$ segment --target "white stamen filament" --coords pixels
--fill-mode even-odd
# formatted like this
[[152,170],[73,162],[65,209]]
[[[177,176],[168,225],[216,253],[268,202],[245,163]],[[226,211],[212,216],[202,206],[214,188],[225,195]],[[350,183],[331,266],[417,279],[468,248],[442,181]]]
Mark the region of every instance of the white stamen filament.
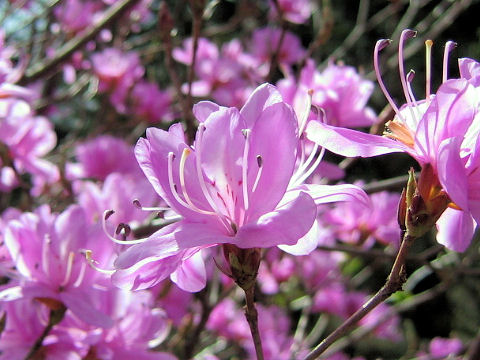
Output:
[[427,40],[425,41],[426,51],[426,100],[428,105],[430,103],[431,85],[431,56],[431,50],[433,45],[433,41],[431,40]]
[[252,193],[255,192],[262,174],[263,166],[262,161],[263,163],[262,157],[259,155],[257,155],[257,161],[259,169],[257,173],[256,178],[254,184],[252,188]]
[[67,263],[67,268],[65,274],[64,279],[60,285],[63,286],[65,286],[69,281],[71,276],[75,254],[74,252],[70,251],[68,256]]
[[85,257],[88,263],[93,269],[97,271],[108,275],[112,275],[115,271],[116,270],[108,270],[99,268],[96,264],[97,262],[92,257],[92,251],[90,250],[85,250]]
[[185,148],[182,154],[182,158],[180,164],[179,172],[182,191],[185,198],[186,202],[182,199],[180,197],[174,185],[173,174],[173,163],[174,155],[172,151],[168,155],[167,167],[169,183],[170,189],[175,199],[179,203],[183,206],[199,213],[210,215],[216,214],[212,212],[200,209],[193,204],[188,196],[185,186],[184,177],[184,172],[185,160],[184,158],[188,155],[185,155]]
[[216,203],[211,196],[209,191],[208,191],[202,171],[201,162],[201,152],[202,148],[201,146],[203,139],[203,134],[205,130],[205,125],[201,122],[198,127],[197,134],[197,138],[195,142],[195,153],[196,169],[197,175],[201,189],[207,201],[214,211],[216,215],[220,218],[222,222],[229,231],[231,231],[231,225],[230,227],[231,220],[225,215],[220,212]]
[[45,233],[44,240],[42,246],[42,268],[44,272],[46,275],[50,275],[49,256],[50,249],[50,244],[51,240],[49,235]]
[[448,78],[448,72],[449,56],[450,52],[458,45],[455,42],[451,41],[447,41],[446,45],[445,46],[443,61],[443,68],[442,83],[446,82]]
[[308,118],[310,114],[312,102],[313,90],[309,89],[307,93],[307,101],[306,108],[303,113],[299,128],[299,136],[301,136],[306,126]]
[[378,82],[383,93],[390,105],[393,109],[402,122],[405,122],[397,106],[388,92],[384,84],[379,67],[379,52],[384,48],[392,42],[388,39],[382,39],[377,41],[375,46],[374,53],[374,67],[377,79]]
[[298,185],[302,184],[305,180],[307,180],[309,176],[313,173],[320,163],[325,153],[325,148],[322,147],[318,156],[313,164],[300,178],[296,180],[296,184]]
[[297,170],[292,177],[291,183],[295,184],[297,183],[299,178],[301,178],[307,168],[312,162],[317,152],[319,145],[315,143],[313,149],[310,154],[306,161],[299,166]]
[[167,211],[171,209],[167,207],[143,207],[138,199],[134,199],[136,200],[133,200],[133,204],[139,209],[143,211]]
[[113,236],[109,234],[106,226],[106,222],[107,218],[113,214],[113,210],[106,210],[104,213],[102,220],[102,228],[105,234],[112,242],[123,245],[132,245],[141,243],[146,242],[147,238],[132,240],[124,240],[116,239],[115,236],[115,231],[114,229]]
[[248,210],[249,206],[248,188],[247,183],[247,176],[249,145],[250,147],[249,141],[251,130],[249,129],[245,129],[244,128],[243,133],[245,137],[245,143],[242,162],[242,188],[245,212]]
[[85,262],[81,262],[80,269],[78,276],[76,280],[73,285],[75,287],[79,287],[83,281],[86,269],[86,265]]

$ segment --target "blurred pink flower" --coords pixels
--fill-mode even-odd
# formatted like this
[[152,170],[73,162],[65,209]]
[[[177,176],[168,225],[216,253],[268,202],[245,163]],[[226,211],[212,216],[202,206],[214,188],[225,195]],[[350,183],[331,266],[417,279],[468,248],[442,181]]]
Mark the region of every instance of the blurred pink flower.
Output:
[[[312,9],[310,0],[276,0],[284,19],[289,21],[293,23],[300,24],[305,23],[309,18],[311,14]],[[269,1],[270,9],[270,15],[277,18],[278,14],[277,6],[271,1]]]
[[400,199],[400,195],[395,193],[379,192],[370,195],[372,205],[371,209],[354,202],[335,204],[333,208],[323,214],[323,221],[330,226],[332,231],[339,240],[356,245],[370,247],[377,241],[387,245],[392,245],[396,248],[399,244],[401,233],[398,225],[397,216],[398,206]]
[[153,83],[149,83],[145,81],[141,81],[136,83],[132,90],[131,97],[131,111],[133,116],[137,116],[150,123],[158,123],[162,121],[172,121],[174,117],[171,106],[172,98],[168,92],[160,90],[158,86]]
[[75,153],[78,163],[67,163],[66,170],[66,175],[68,179],[72,180],[84,178],[92,178],[100,180],[105,180],[108,175],[116,172],[133,175],[140,174],[140,169],[134,158],[133,146],[127,144],[124,140],[108,135],[102,135],[75,146]]
[[[373,92],[374,86],[372,82],[361,77],[353,67],[342,65],[336,65],[332,62],[321,72],[316,69],[316,65],[312,59],[308,59],[305,66],[301,71],[298,82],[292,74],[278,82],[278,87],[285,101],[294,107],[298,115],[303,111],[302,104],[306,101],[302,98],[312,95],[311,103],[324,110],[326,116],[325,123],[331,125],[342,127],[360,127],[371,126],[377,119],[376,115],[372,109],[365,105]],[[314,118],[312,113],[309,118]]]
[[140,61],[138,54],[132,51],[124,52],[116,48],[107,48],[101,52],[93,54],[91,58],[94,74],[99,78],[99,91],[108,93],[112,103],[120,113],[126,112],[127,108],[126,100],[129,92],[132,87],[144,74],[144,69]]

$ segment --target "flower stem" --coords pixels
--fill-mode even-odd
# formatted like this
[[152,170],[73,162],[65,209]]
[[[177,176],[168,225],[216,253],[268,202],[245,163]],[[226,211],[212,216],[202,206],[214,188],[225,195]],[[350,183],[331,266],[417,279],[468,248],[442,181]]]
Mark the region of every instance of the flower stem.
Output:
[[32,360],[36,358],[35,356],[42,346],[43,342],[50,332],[54,326],[62,320],[67,309],[66,307],[62,305],[59,308],[50,310],[49,318],[49,322],[35,342],[30,349],[29,353],[25,356],[25,360]]
[[404,267],[408,251],[415,239],[412,235],[404,234],[402,243],[385,285],[358,310],[341,325],[327,337],[313,350],[306,356],[304,360],[312,360],[317,358],[331,345],[350,331],[355,324],[356,324],[371,311],[377,306],[391,296],[392,294],[401,289],[406,280],[405,268]]
[[258,313],[255,306],[254,299],[254,294],[255,286],[251,286],[250,288],[244,289],[246,302],[245,315],[250,328],[256,352],[257,360],[263,360],[264,358],[261,340],[259,331],[258,326]]

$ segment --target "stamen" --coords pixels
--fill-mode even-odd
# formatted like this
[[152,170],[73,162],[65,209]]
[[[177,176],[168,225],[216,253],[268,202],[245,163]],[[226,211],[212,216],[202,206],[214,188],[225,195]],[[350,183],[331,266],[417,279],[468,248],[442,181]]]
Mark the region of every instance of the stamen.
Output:
[[242,187],[244,203],[244,207],[245,211],[247,211],[249,206],[249,202],[247,182],[247,176],[248,158],[249,146],[250,146],[249,142],[249,138],[251,133],[251,129],[243,129],[242,132],[245,137],[245,143],[243,155],[242,166]]
[[254,184],[252,188],[252,193],[255,192],[261,176],[263,168],[263,160],[261,156],[259,155],[258,154],[256,158],[257,160],[257,164],[259,168]]
[[374,53],[374,67],[377,79],[377,80],[384,95],[392,108],[402,121],[404,121],[397,106],[388,92],[384,84],[379,67],[379,52],[391,43],[391,40],[387,39],[382,39],[377,41],[375,46]]
[[134,199],[132,203],[133,203],[134,206],[141,210],[146,211],[157,211],[161,212],[170,210],[170,208],[166,207],[143,207],[138,199]]
[[45,234],[43,243],[42,248],[42,266],[43,270],[46,275],[50,275],[49,258],[50,246],[51,240],[49,234]]
[[173,162],[174,156],[173,152],[168,153],[168,158],[167,167],[170,189],[174,197],[177,201],[179,203],[183,206],[197,212],[209,215],[216,214],[209,211],[202,210],[195,206],[191,201],[186,192],[185,184],[184,179],[184,175],[185,157],[187,156],[185,150],[189,150],[185,148],[182,155],[183,163],[181,159],[180,168],[180,180],[181,184],[182,192],[185,197],[186,202],[180,198],[175,184],[173,180]]
[[74,252],[70,251],[68,256],[67,263],[67,268],[65,274],[64,279],[60,285],[60,286],[64,286],[67,285],[70,279],[72,271],[75,254]]
[[317,152],[319,145],[315,143],[313,148],[309,156],[305,162],[299,166],[299,167],[295,173],[292,177],[291,183],[294,184],[298,183],[298,179],[300,179],[303,175],[308,166],[311,164]]
[[446,82],[448,78],[448,72],[449,54],[457,45],[458,44],[452,41],[447,41],[446,45],[445,46],[443,61],[443,70],[442,83]]
[[417,118],[415,119],[417,124],[418,124],[419,120],[420,119],[422,115],[421,114],[418,107],[418,104],[412,90],[411,83],[415,75],[415,71],[411,69],[407,75],[407,85],[409,94],[413,103]]
[[83,281],[86,269],[86,265],[85,262],[81,262],[80,265],[80,270],[77,278],[73,285],[75,287],[79,287]]
[[122,235],[124,242],[128,236],[131,232],[131,229],[129,225],[124,223],[120,223],[117,227],[115,233],[117,235],[121,234],[123,230],[123,233]]
[[314,90],[310,88],[307,92],[307,99],[306,108],[301,119],[299,129],[299,137],[302,134],[306,126],[308,118],[310,114],[312,103],[312,98]]
[[414,117],[412,106],[412,102],[409,95],[404,66],[404,61],[403,52],[405,40],[412,38],[416,36],[416,31],[410,30],[411,29],[406,29],[402,31],[400,38],[398,52],[398,60],[400,77],[402,86],[404,93],[405,98],[407,102],[407,105],[410,110],[412,117]]
[[427,40],[425,41],[426,51],[426,100],[428,105],[430,103],[431,85],[431,61],[432,55],[431,50],[433,45],[433,41],[431,40]]
[[93,269],[97,271],[108,275],[112,275],[115,271],[114,269],[110,270],[104,269],[99,268],[96,264],[98,264],[98,262],[93,259],[92,256],[92,251],[90,250],[85,250],[85,257],[88,263]]
[[[311,167],[295,182],[299,185],[301,184],[308,179],[308,178],[315,170],[318,166],[322,160],[325,153],[325,149],[323,146],[315,161]],[[316,153],[316,149],[315,148],[315,152],[312,153]]]
[[115,231],[113,236],[109,234],[106,225],[106,220],[115,212],[112,210],[106,210],[103,217],[102,222],[102,228],[105,234],[112,242],[123,245],[132,245],[141,243],[145,242],[148,238],[139,239],[133,240],[124,240],[116,239],[114,236],[116,232],[117,231]]
[[386,124],[387,129],[390,130],[390,133],[384,131],[384,136],[388,137],[392,139],[397,140],[412,148],[414,147],[414,138],[409,128],[403,123],[395,121],[388,121]]

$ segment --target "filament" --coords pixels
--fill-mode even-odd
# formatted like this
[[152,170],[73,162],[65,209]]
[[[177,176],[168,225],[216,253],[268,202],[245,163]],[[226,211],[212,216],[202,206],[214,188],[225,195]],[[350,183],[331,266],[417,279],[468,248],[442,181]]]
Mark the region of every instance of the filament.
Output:
[[450,52],[458,45],[455,42],[451,41],[447,41],[447,42],[445,46],[443,61],[443,68],[442,83],[446,82],[448,78],[448,70],[449,56]]
[[88,263],[93,269],[97,271],[108,275],[111,275],[116,271],[112,269],[113,270],[102,269],[97,266],[96,263],[98,264],[98,262],[93,259],[92,256],[92,251],[90,250],[85,250],[85,257]]
[[397,106],[388,92],[384,84],[379,67],[379,52],[391,43],[391,40],[387,39],[382,39],[377,41],[374,51],[374,67],[377,79],[377,80],[384,95],[391,106],[395,112],[399,117],[403,121],[404,121]]
[[141,243],[146,242],[147,238],[132,240],[122,240],[115,238],[115,234],[116,232],[115,230],[113,236],[109,234],[106,225],[106,220],[115,212],[112,210],[106,210],[102,219],[102,228],[105,234],[112,242],[123,245],[132,245]]
[[428,104],[430,102],[431,86],[431,50],[433,45],[433,41],[431,40],[427,40],[425,41],[426,51],[426,100]]
[[247,182],[247,169],[248,165],[249,141],[251,130],[249,129],[245,129],[244,128],[243,133],[245,137],[245,144],[243,153],[242,166],[242,190],[243,194],[244,206],[245,211],[247,211],[249,206],[249,202]]
[[71,276],[75,254],[74,252],[70,251],[68,256],[67,263],[67,268],[66,270],[64,279],[60,285],[63,286],[65,286],[69,281]]

